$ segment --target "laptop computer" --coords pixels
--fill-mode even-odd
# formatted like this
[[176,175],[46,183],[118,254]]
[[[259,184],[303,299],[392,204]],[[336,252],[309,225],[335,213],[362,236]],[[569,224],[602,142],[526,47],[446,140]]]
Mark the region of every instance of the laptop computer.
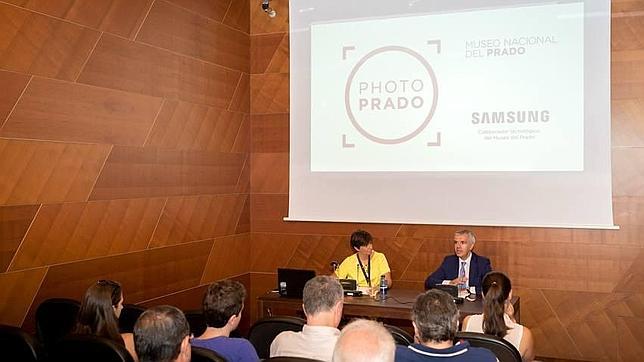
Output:
[[307,281],[313,278],[316,274],[314,270],[295,269],[283,268],[277,268],[278,280],[278,290],[281,297],[298,298],[302,298],[303,294],[303,289]]
[[350,296],[361,296],[363,295],[362,291],[358,290],[357,289],[357,281],[353,279],[339,279],[339,281],[343,288],[344,292],[345,295]]

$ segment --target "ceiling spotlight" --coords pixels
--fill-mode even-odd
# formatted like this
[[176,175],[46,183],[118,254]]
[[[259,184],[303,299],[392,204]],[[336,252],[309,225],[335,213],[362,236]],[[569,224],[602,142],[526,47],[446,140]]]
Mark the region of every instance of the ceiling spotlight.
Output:
[[262,9],[268,16],[272,18],[276,16],[276,11],[272,8],[270,6],[270,0],[262,0]]

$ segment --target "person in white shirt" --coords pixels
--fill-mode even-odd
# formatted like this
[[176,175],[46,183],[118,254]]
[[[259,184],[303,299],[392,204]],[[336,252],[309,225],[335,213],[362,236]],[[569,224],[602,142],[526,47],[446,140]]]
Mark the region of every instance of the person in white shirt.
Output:
[[270,349],[270,357],[286,356],[291,357],[300,357],[325,361],[331,361],[335,345],[340,333],[338,326],[342,317],[343,305],[343,290],[338,280],[330,276],[316,276],[306,283],[303,292],[303,307],[307,322],[301,332],[286,331],[279,334],[272,343]]
[[521,355],[524,361],[531,361],[535,358],[534,342],[532,334],[528,328],[518,324],[514,318],[514,310],[511,302],[512,296],[512,288],[510,279],[503,273],[499,272],[490,272],[484,276],[482,284],[483,292],[483,314],[473,315],[467,316],[463,322],[463,331],[470,332],[475,332],[488,334],[503,338],[515,346]]

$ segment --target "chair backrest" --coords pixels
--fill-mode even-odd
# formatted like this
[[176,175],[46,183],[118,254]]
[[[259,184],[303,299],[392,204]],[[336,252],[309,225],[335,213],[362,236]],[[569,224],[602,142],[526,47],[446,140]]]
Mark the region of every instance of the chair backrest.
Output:
[[144,312],[146,308],[133,304],[125,304],[122,309],[118,320],[119,328],[120,333],[132,333],[134,329],[134,326],[139,316]]
[[212,350],[195,346],[191,346],[191,362],[228,362],[225,358]]
[[485,348],[489,350],[498,358],[499,362],[521,362],[522,360],[519,351],[509,342],[504,339],[491,335],[481,333],[467,332],[457,332],[455,340],[465,340],[469,342],[471,346]]
[[406,331],[398,327],[392,325],[384,324],[384,326],[392,335],[396,344],[406,346],[408,346],[414,343],[414,337]]
[[80,308],[80,303],[76,300],[64,298],[51,298],[40,303],[36,311],[36,334],[38,339],[47,350],[62,339],[65,336],[71,332],[75,325],[78,312]]
[[80,361],[105,362],[133,362],[133,358],[123,345],[106,338],[90,335],[69,335],[53,346],[50,352],[48,361],[53,362]]
[[40,357],[40,349],[38,343],[34,337],[20,328],[6,325],[0,325],[0,350],[4,359],[11,361],[36,362]]
[[271,317],[263,318],[255,322],[250,329],[248,339],[253,345],[260,359],[268,358],[270,353],[270,346],[272,342],[278,334],[284,331],[293,331],[297,332],[301,331],[306,323],[304,319],[296,317],[286,316],[273,316]]
[[201,310],[193,310],[189,311],[185,311],[184,314],[189,324],[191,333],[194,337],[198,337],[203,334],[206,330],[207,326],[204,315]]
[[294,357],[283,356],[279,357],[274,357],[265,359],[262,361],[268,362],[266,361],[275,362],[323,362],[319,360],[318,360],[299,357]]

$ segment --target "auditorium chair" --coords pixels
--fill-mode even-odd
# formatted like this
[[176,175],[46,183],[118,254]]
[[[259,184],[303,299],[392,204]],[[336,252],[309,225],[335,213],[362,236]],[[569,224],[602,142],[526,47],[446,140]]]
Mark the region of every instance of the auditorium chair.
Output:
[[20,328],[6,325],[0,325],[0,351],[3,360],[12,361],[33,362],[37,362],[41,355],[39,344],[34,337]]
[[400,328],[392,325],[384,324],[384,326],[391,334],[396,344],[404,346],[408,346],[414,343],[414,339],[412,335]]
[[481,347],[490,350],[497,358],[499,362],[521,362],[522,360],[519,351],[509,342],[504,339],[491,335],[481,333],[467,332],[457,332],[455,339],[455,342],[462,340],[468,341],[472,347]]
[[193,346],[191,346],[191,362],[225,362],[227,361],[224,357],[213,351],[209,349]]
[[250,329],[248,339],[254,346],[260,359],[265,359],[269,357],[270,351],[270,346],[272,342],[278,334],[284,331],[293,331],[297,332],[301,331],[306,323],[304,319],[296,317],[286,316],[273,316],[260,319],[253,324]]
[[133,304],[124,304],[118,321],[120,333],[132,333],[134,329],[134,326],[139,316],[144,312],[146,308]]
[[109,339],[92,335],[69,335],[51,347],[48,362],[55,362],[80,361],[103,362],[133,362],[133,358],[124,346]]
[[191,310],[189,311],[185,311],[184,314],[189,325],[191,334],[195,337],[199,337],[206,331],[207,325],[205,319],[201,310]]
[[36,334],[38,339],[45,349],[47,351],[55,344],[61,340],[65,336],[71,332],[75,325],[78,312],[80,308],[80,303],[76,300],[64,298],[51,298],[40,303],[36,311]]

